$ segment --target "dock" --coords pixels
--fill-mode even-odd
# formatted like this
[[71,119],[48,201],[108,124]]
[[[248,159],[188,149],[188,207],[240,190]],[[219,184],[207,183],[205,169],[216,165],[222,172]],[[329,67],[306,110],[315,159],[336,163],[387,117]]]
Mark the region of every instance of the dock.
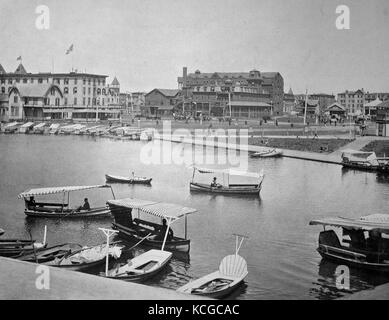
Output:
[[47,267],[49,270],[49,289],[44,288],[38,289],[36,283],[38,278],[43,273],[37,271],[40,265],[8,258],[0,257],[0,281],[1,285],[0,296],[1,300],[19,299],[28,300],[104,300],[192,300],[196,299],[200,300],[205,299],[195,296],[182,294],[172,290],[117,280],[109,279],[94,275],[52,267]]

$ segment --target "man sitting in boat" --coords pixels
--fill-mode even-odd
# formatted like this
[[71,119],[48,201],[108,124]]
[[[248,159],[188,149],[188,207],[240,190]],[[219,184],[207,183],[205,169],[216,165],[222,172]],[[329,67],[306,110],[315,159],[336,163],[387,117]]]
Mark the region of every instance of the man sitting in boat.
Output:
[[217,183],[217,179],[218,178],[214,177],[212,182],[211,185],[212,188],[221,188],[221,185]]
[[[154,239],[155,240],[163,241],[168,227],[166,223],[167,223],[165,218],[162,221],[162,225],[159,230],[158,233]],[[174,233],[172,229],[170,227],[169,229],[166,241],[169,241],[173,239],[174,235]]]
[[85,198],[84,200],[84,204],[77,209],[77,211],[85,210],[89,211],[90,210],[90,206],[88,200],[88,198]]
[[29,200],[26,200],[26,207],[29,209],[34,209],[36,207],[36,203],[34,199],[34,196],[31,196]]

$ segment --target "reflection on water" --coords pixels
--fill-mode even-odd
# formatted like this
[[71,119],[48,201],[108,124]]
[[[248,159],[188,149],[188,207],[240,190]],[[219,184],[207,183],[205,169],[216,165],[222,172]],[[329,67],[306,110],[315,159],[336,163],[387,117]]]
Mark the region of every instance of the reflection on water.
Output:
[[[68,242],[90,245],[104,243],[105,237],[98,227],[111,227],[112,218],[92,219],[37,219],[24,217],[24,202],[16,198],[19,193],[30,188],[67,185],[89,185],[105,183],[105,173],[126,176],[132,171],[141,176],[153,177],[152,186],[119,184],[112,184],[117,198],[132,197],[176,203],[198,209],[197,213],[188,218],[188,234],[191,241],[191,250],[189,254],[175,254],[165,270],[146,283],[150,285],[169,288],[174,290],[192,280],[216,271],[223,257],[233,253],[235,243],[232,234],[237,233],[250,236],[241,248],[240,255],[246,259],[249,272],[244,284],[229,298],[246,299],[329,299],[351,294],[336,288],[334,275],[336,264],[322,260],[316,249],[320,228],[309,226],[309,220],[330,216],[356,217],[376,212],[387,212],[389,196],[388,178],[373,173],[344,170],[339,166],[284,158],[276,159],[248,159],[249,171],[258,172],[263,168],[266,173],[260,197],[228,196],[190,192],[189,185],[193,172],[184,165],[142,164],[138,158],[144,142],[124,142],[98,138],[68,136],[0,135],[0,172],[2,179],[0,185],[0,227],[6,231],[5,237],[29,238],[29,232],[37,240],[43,239],[44,225],[48,227],[47,239],[50,246]],[[362,272],[351,268],[351,292],[364,290],[389,281],[386,276]],[[92,205],[102,205],[112,196],[108,193],[89,191],[72,195],[71,201],[75,205],[81,204],[84,196],[88,197]],[[119,261],[112,261],[109,267],[113,268],[146,249],[138,247],[134,250],[125,253]],[[174,233],[183,236],[183,220],[173,224]],[[104,265],[89,272],[97,275],[104,271]],[[195,147],[193,152],[201,152],[202,148]]]

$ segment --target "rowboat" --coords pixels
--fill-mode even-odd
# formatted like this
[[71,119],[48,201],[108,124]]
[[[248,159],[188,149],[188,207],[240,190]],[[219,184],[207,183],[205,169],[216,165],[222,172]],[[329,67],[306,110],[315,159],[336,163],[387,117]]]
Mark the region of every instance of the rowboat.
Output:
[[133,184],[150,184],[152,180],[152,178],[140,177],[136,176],[128,177],[118,176],[107,174],[105,175],[107,183],[108,182],[126,183]]
[[21,127],[20,125],[19,132],[20,133],[25,133],[25,134],[29,133],[32,129],[34,125],[34,123],[32,122],[26,122],[28,123],[24,123]]
[[19,123],[17,122],[13,122],[8,124],[4,127],[4,133],[8,134],[15,133],[18,129]]
[[[98,217],[105,217],[110,215],[110,211],[107,206],[99,207],[93,207],[88,210],[85,210],[81,208],[70,208],[70,193],[73,192],[91,189],[109,188],[111,190],[113,197],[115,197],[111,186],[107,185],[94,185],[90,186],[69,186],[32,189],[28,190],[18,195],[18,199],[24,199],[25,203],[25,214],[30,217],[59,218],[75,218]],[[34,197],[51,195],[53,194],[63,194],[62,201],[61,203],[47,202],[35,202]]]
[[370,171],[384,173],[389,173],[389,165],[388,161],[384,161],[376,156],[375,152],[367,152],[351,150],[343,150],[341,156],[342,160],[342,164],[344,168],[354,169],[366,171]]
[[[141,241],[142,245],[160,248],[163,243],[163,239],[156,237],[162,225],[141,219],[141,215],[151,215],[161,217],[168,216],[173,222],[181,218],[185,218],[184,237],[174,235],[165,241],[165,246],[168,250],[189,252],[190,248],[190,241],[187,236],[187,216],[198,211],[196,209],[185,207],[175,204],[146,200],[127,198],[128,199],[112,200],[107,202],[113,216],[114,217],[113,228],[119,231],[119,236],[129,241]],[[137,218],[133,218],[132,213],[137,213]]]
[[[210,193],[231,195],[235,194],[246,195],[259,195],[261,190],[264,177],[264,170],[262,169],[259,174],[255,173],[239,171],[231,169],[216,169],[200,168],[194,167],[193,172],[192,179],[190,183],[190,191],[203,192]],[[197,182],[194,181],[196,171],[202,174],[208,174],[212,173],[217,174],[222,174],[224,184],[217,184],[209,183],[209,184]],[[244,184],[230,183],[230,176],[242,176],[256,179],[257,182],[253,184]]]
[[139,214],[140,211],[163,219],[166,223],[166,230],[162,229],[158,232],[149,230],[150,232],[143,238],[144,240],[152,238],[158,239],[161,249],[152,249],[141,254],[132,259],[126,264],[112,271],[108,275],[109,278],[119,279],[129,281],[141,282],[159,273],[168,263],[172,257],[172,252],[165,251],[168,245],[168,238],[171,237],[170,242],[175,238],[170,232],[170,228],[171,224],[187,214],[196,212],[195,209],[180,206],[176,204],[148,202],[147,200],[133,199],[117,200],[130,209],[137,209]]
[[278,149],[267,149],[259,152],[255,152],[251,154],[250,155],[251,158],[265,158],[274,157],[278,157],[282,156],[282,150]]
[[185,285],[177,289],[178,292],[195,295],[211,297],[212,298],[222,298],[233,292],[244,280],[248,273],[247,268],[247,263],[238,253],[245,237],[240,235],[236,235],[236,243],[235,254],[224,257],[219,266],[219,270],[204,276]]
[[1,239],[0,242],[0,256],[11,257],[19,256],[19,255],[31,253],[40,248],[42,248],[46,246],[46,244],[37,243],[35,240],[8,239]]
[[39,249],[31,253],[25,253],[16,257],[19,260],[26,261],[30,262],[43,263],[56,259],[60,259],[66,255],[68,255],[76,251],[78,251],[83,247],[78,244],[63,244],[47,248]]
[[58,134],[58,133],[60,129],[60,124],[56,123],[52,124],[51,124],[49,128],[49,134]]
[[[389,234],[389,214],[373,214],[356,219],[354,218],[332,217],[315,220],[310,221],[310,225],[321,225],[325,228],[319,235],[319,245],[317,249],[318,253],[325,259],[334,261],[341,264],[377,272],[389,272],[389,238],[382,238],[382,234]],[[333,227],[341,229],[339,236],[333,229],[326,230],[327,226]]]
[[32,132],[36,134],[43,134],[45,131],[46,127],[46,123],[43,122],[38,124],[33,127]]
[[[105,244],[95,246],[91,247],[87,247],[72,253],[63,257],[59,259],[55,259],[46,263],[48,265],[68,270],[77,271],[82,271],[104,264],[106,259],[107,251],[107,245]],[[117,259],[120,257],[122,248],[116,245],[108,245],[108,253],[110,257]]]

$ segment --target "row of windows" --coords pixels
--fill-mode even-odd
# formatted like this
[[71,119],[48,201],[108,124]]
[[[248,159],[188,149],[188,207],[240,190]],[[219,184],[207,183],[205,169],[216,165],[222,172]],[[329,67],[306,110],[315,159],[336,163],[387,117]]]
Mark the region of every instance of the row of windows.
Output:
[[[12,84],[15,79],[16,84],[17,83],[33,83],[37,80],[37,83],[49,82],[49,78],[22,78],[24,79],[18,78],[14,79],[10,78],[7,80],[8,84]],[[95,85],[105,85],[105,80],[99,80],[93,79],[93,81],[90,79],[82,79],[84,85],[86,85],[86,83]],[[59,84],[61,84],[61,79],[63,84],[68,85],[70,82],[68,78],[62,79],[58,78],[54,78],[54,83]],[[72,80],[75,85],[79,84],[78,83],[78,79],[76,78]],[[5,84],[6,83],[6,79],[2,78],[4,79],[1,79],[1,84]]]
[[[98,95],[106,95],[106,90],[104,89],[98,89],[94,88],[93,93],[94,94],[97,92]],[[68,94],[69,93],[69,89],[70,88],[66,87],[64,89],[64,94]],[[6,93],[6,89],[5,87],[1,87],[1,93],[5,94]],[[78,90],[77,87],[74,87],[73,90],[73,94],[77,94]],[[56,89],[52,88],[51,93],[53,95],[55,94],[55,90]],[[84,87],[83,87],[83,93],[85,96],[86,92],[86,88]],[[91,92],[91,88],[88,88],[88,93],[90,96]],[[8,91],[9,93],[12,88],[13,87],[8,87]],[[111,91],[111,96],[115,96],[114,95]]]

